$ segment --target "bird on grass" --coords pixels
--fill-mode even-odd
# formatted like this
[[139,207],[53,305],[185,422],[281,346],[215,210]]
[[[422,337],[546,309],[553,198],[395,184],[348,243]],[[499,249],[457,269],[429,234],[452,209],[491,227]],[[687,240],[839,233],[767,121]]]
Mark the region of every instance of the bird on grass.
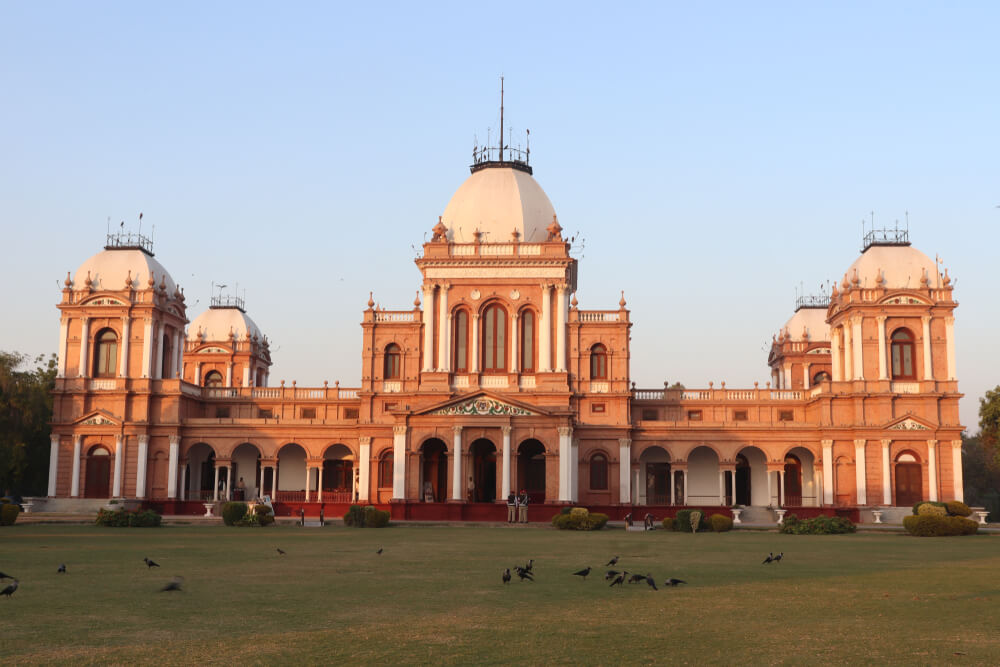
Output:
[[0,591],[0,596],[7,596],[9,599],[13,593],[17,590],[19,581],[17,579],[13,579],[13,583],[8,585]]
[[606,567],[612,566],[616,565],[619,559],[619,556],[615,555],[607,564],[606,562]]
[[620,572],[615,570],[609,570],[606,572],[605,579],[606,581],[611,579],[620,574]]
[[277,553],[280,555],[286,555],[286,552],[280,548],[276,548]]
[[64,564],[60,564],[57,570],[57,573],[65,573],[67,572],[66,565]]
[[764,560],[762,564],[769,564],[773,562],[774,560],[774,556],[773,552],[771,552],[768,557]]
[[529,559],[529,560],[523,569],[528,572],[532,572],[533,566],[533,559]]
[[161,589],[161,592],[165,592],[178,591],[182,592],[183,577],[175,577],[167,584]]
[[674,578],[670,578],[664,582],[664,585],[675,587],[680,584],[686,584],[686,581]]
[[774,556],[773,561],[777,563],[780,563],[783,557],[783,552],[781,552],[776,556]]
[[380,556],[383,552],[383,548],[380,546],[376,551],[375,553]]
[[627,571],[618,574],[614,579],[610,585],[610,587],[614,587],[616,585],[621,586],[625,580],[627,574]]
[[584,569],[573,573],[574,576],[581,576],[584,581],[591,571],[592,568],[588,566]]
[[13,579],[15,578],[2,572],[0,572],[0,580],[9,579]]
[[638,574],[634,574],[628,579],[628,583],[632,584],[637,583],[642,581],[646,578],[645,575]]
[[516,572],[522,582],[526,579],[533,582],[534,581],[531,572],[521,567],[515,567]]
[[146,564],[148,569],[155,567],[159,567],[161,566],[157,563],[146,557],[144,557],[143,560]]
[[654,591],[658,589],[652,576],[648,574],[645,577],[647,583]]
[[506,568],[502,574],[502,580],[505,585],[509,583],[511,579],[511,573],[509,568]]

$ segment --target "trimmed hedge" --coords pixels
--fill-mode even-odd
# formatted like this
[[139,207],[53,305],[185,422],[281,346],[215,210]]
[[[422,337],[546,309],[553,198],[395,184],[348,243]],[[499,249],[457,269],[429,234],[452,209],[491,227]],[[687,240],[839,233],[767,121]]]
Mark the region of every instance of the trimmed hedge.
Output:
[[904,527],[910,535],[925,537],[973,535],[977,533],[979,524],[972,520],[963,517],[953,516],[937,516],[925,514],[921,515],[904,517],[903,522]]
[[917,510],[917,516],[925,516],[944,517],[948,515],[946,507],[934,505],[928,503],[924,503],[919,506]]
[[670,531],[676,530],[675,525],[675,519],[672,517],[667,517],[662,520],[662,525],[663,529],[668,530],[672,530]]
[[101,509],[98,512],[95,522],[96,525],[108,527],[160,527],[162,520],[162,516],[152,510],[143,510],[134,512],[130,512],[126,510],[113,510]]
[[929,505],[935,507],[939,507],[946,510],[947,508],[946,503],[937,501],[920,501],[915,503],[912,511],[913,515],[919,515],[919,510],[921,506],[925,505]]
[[244,519],[247,513],[247,503],[237,501],[225,502],[222,508],[221,515],[225,525],[230,526],[238,525],[239,522]]
[[20,513],[20,509],[18,505],[10,503],[3,503],[0,507],[0,526],[9,526],[14,525]]
[[389,525],[390,517],[390,511],[380,510],[373,506],[369,506],[351,505],[343,517],[344,525],[351,527],[363,527],[381,528]]
[[575,507],[566,512],[565,508],[552,518],[552,523],[557,529],[564,530],[580,530],[584,531],[599,530],[603,529],[607,523],[609,519],[608,515],[600,513],[592,513],[585,508],[579,507]]
[[676,515],[673,527],[673,530],[680,532],[692,532],[691,521],[691,516],[692,512],[698,511],[701,516],[698,525],[698,530],[709,530],[711,527],[704,513],[697,510],[679,510]]
[[848,519],[843,517],[832,517],[823,515],[808,519],[801,520],[794,514],[785,517],[779,532],[786,534],[804,534],[815,535],[856,533],[856,525]]
[[711,528],[714,532],[726,532],[732,530],[734,524],[732,518],[718,513],[710,516],[709,521]]
[[952,501],[946,502],[946,507],[948,514],[952,516],[967,517],[972,514],[971,508],[963,502],[955,500],[957,501]]

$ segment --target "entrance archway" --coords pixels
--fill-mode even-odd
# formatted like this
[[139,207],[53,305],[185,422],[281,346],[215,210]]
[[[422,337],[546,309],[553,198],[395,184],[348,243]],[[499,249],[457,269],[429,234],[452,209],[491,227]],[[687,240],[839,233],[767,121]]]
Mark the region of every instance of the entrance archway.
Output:
[[472,462],[473,491],[472,496],[472,502],[480,502],[491,503],[496,500],[496,469],[497,453],[495,445],[489,439],[478,439],[471,444],[470,451]]
[[185,497],[190,500],[198,500],[202,501],[211,500],[214,495],[214,469],[215,453],[213,448],[206,443],[200,442],[193,445],[188,451],[188,468],[189,472],[186,482]]
[[735,496],[735,504],[747,506],[751,505],[752,483],[751,467],[749,462],[744,454],[740,453],[736,458]]
[[[740,450],[736,458],[736,469],[735,488],[736,504],[747,506],[766,506],[777,502],[768,497],[768,486],[766,457],[763,451],[757,447],[749,446]],[[777,495],[777,487],[773,492]]]
[[354,466],[353,455],[350,449],[344,444],[334,444],[327,448],[324,454],[322,473],[322,500],[330,502],[351,502],[354,497]]
[[522,489],[526,490],[529,496],[529,503],[534,504],[544,503],[546,495],[545,449],[543,444],[534,438],[522,442],[518,448],[517,476],[518,486],[518,492]]
[[916,454],[911,451],[906,451],[899,454],[896,459],[895,471],[895,480],[896,506],[911,506],[923,499],[922,484],[922,467]]
[[[261,453],[256,446],[248,442],[244,442],[236,447],[231,455],[232,465],[232,499],[238,501],[242,501],[255,498],[260,495],[257,486],[260,479],[260,463]],[[241,489],[240,480],[243,484]]]
[[[445,502],[447,493],[447,478],[448,464],[447,447],[442,440],[434,438],[427,441],[421,446],[421,499],[426,502]],[[460,480],[455,480],[455,484],[460,484]]]
[[670,457],[667,451],[659,446],[652,446],[643,451],[639,459],[641,479],[645,481],[640,498],[640,504],[651,505],[666,505],[670,503],[670,492],[669,483],[671,471]]
[[688,489],[687,494],[688,504],[695,505],[719,505],[721,501],[720,497],[719,472],[719,458],[717,453],[708,446],[698,446],[688,456]]
[[296,443],[287,443],[279,450],[277,458],[277,497],[274,501],[295,502],[305,502],[306,474],[306,452],[302,446]]
[[797,456],[793,454],[789,454],[785,456],[784,471],[784,506],[797,507],[802,506],[802,466],[801,462]]
[[86,457],[85,486],[84,498],[110,498],[110,481],[111,459],[110,452],[101,445],[96,445],[90,449]]

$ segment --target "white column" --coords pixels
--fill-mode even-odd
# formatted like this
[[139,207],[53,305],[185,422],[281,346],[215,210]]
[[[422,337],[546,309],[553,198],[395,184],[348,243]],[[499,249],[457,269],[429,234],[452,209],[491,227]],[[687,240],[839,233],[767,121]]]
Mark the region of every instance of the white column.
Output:
[[841,365],[842,356],[841,351],[841,330],[838,326],[831,330],[831,348],[832,382],[838,382],[842,380]]
[[182,376],[181,367],[183,355],[183,344],[184,340],[181,331],[175,331],[174,336],[174,342],[172,368],[172,378],[178,378]]
[[810,377],[810,369],[811,363],[803,363],[803,389],[807,391],[810,387],[811,378]]
[[552,308],[551,285],[547,284],[542,284],[542,312],[539,331],[539,372],[550,372],[552,368],[551,357],[551,314]]
[[784,366],[783,373],[784,378],[782,385],[782,389],[792,389],[793,386],[792,381],[792,369],[790,363],[786,362]]
[[954,380],[958,377],[956,376],[955,353],[954,324],[954,317],[949,316],[945,318],[945,331],[947,358],[947,379]]
[[575,503],[579,502],[579,438],[571,438],[570,482],[571,500]]
[[448,340],[449,336],[448,325],[449,316],[448,305],[448,296],[449,284],[443,283],[441,286],[439,300],[440,304],[439,313],[438,348],[438,370],[443,371],[448,371],[450,367],[450,360],[448,357]]
[[882,497],[883,505],[888,506],[892,506],[891,485],[891,477],[890,450],[891,440],[887,439],[881,440],[882,448]]
[[462,475],[462,426],[453,426],[453,444],[451,453],[452,455],[453,467],[452,494],[451,499],[455,501],[463,501],[464,481]]
[[954,440],[952,443],[952,467],[953,473],[954,499],[964,503],[964,486],[962,462],[962,440]]
[[566,342],[567,310],[568,306],[567,299],[567,285],[561,283],[557,288],[556,332],[556,359],[554,365],[556,371],[563,372],[566,370]]
[[620,495],[619,500],[621,504],[631,504],[631,456],[630,452],[631,446],[631,439],[627,438],[619,438],[619,472]]
[[118,377],[128,377],[128,360],[129,350],[130,328],[130,318],[126,317],[122,319],[122,335]]
[[168,499],[175,499],[177,496],[177,484],[178,468],[180,437],[175,435],[170,437],[169,441],[167,493]]
[[681,472],[682,474],[683,496],[683,503],[686,507],[688,504],[689,493],[688,480],[688,470],[684,468]]
[[510,333],[511,347],[511,355],[509,367],[513,373],[519,372],[520,366],[520,358],[518,353],[519,347],[519,341],[518,314],[514,312],[511,318],[511,329]]
[[843,329],[844,343],[844,380],[849,381],[854,379],[853,362],[853,342],[852,327],[850,321],[846,321]]
[[510,464],[511,460],[511,426],[507,425],[501,427],[503,436],[502,443],[502,460],[501,483],[501,498],[506,500],[511,490],[511,481],[510,477],[511,468]]
[[725,470],[720,468],[719,473],[719,506],[725,506]]
[[262,465],[261,464],[258,477],[256,481],[258,490],[257,494],[260,498],[267,494],[264,488],[264,478],[265,474],[266,466]]
[[74,445],[72,467],[71,492],[71,497],[79,497],[81,459],[82,451],[82,437],[77,434],[74,438]]
[[57,377],[65,377],[66,373],[67,360],[66,355],[67,351],[68,335],[69,318],[63,317],[60,324],[60,333],[58,354]]
[[778,489],[779,507],[785,507],[785,470],[782,469],[778,471],[778,480],[779,482]]
[[878,343],[879,369],[879,380],[888,380],[888,361],[886,347],[886,316],[877,316],[878,331],[877,335]]
[[433,337],[434,333],[433,322],[433,306],[434,284],[425,284],[423,291],[423,304],[422,319],[424,327],[423,338],[423,372],[429,372],[433,370]]
[[371,437],[364,437],[360,438],[359,453],[359,501],[369,501],[370,477],[371,451]]
[[152,368],[153,358],[152,354],[153,344],[153,323],[151,318],[147,317],[144,321],[143,346],[142,369],[142,378],[152,378]]
[[55,434],[50,434],[50,457],[49,466],[48,487],[47,496],[53,498],[56,494],[57,485],[58,463],[60,440],[59,436]]
[[146,482],[149,435],[138,435],[138,445],[136,483],[135,494],[136,498],[146,498]]
[[[323,479],[323,465],[321,464],[317,468],[317,492],[316,501],[322,503],[323,501],[323,487],[322,483]],[[353,479],[352,484],[353,486]],[[353,493],[352,496],[353,499]]]
[[832,452],[833,440],[822,440],[823,456],[823,493],[824,491],[823,503],[827,505],[832,505],[834,501],[833,494],[834,490],[833,481],[833,456]]
[[89,338],[89,317],[81,317],[82,327],[80,341],[78,377],[90,377],[89,366],[89,358],[88,356],[90,347]]
[[823,504],[824,490],[822,475],[817,473],[814,466],[813,473],[813,477],[816,488],[815,498],[816,496],[816,506],[818,507]]
[[774,495],[773,490],[773,476],[772,471],[768,470],[766,472],[767,483],[768,503],[770,506],[773,502]]
[[278,467],[277,463],[273,466],[271,466],[272,470],[272,492],[271,497],[273,502],[277,498],[278,482]]
[[226,467],[226,480],[225,482],[226,496],[225,500],[230,501],[232,498],[232,461],[230,461]]
[[307,463],[306,472],[305,497],[305,502],[310,502],[310,497],[313,475],[313,468],[309,467]]
[[921,317],[922,325],[923,349],[923,380],[933,380],[933,365],[931,349],[931,343],[930,330],[931,316],[927,315]]
[[113,490],[112,496],[116,498],[122,497],[122,487],[123,469],[125,454],[125,438],[121,434],[114,437],[116,441],[114,467]]
[[225,387],[233,387],[232,381],[233,373],[233,362],[227,363],[226,382]]
[[[393,474],[393,499],[397,499],[401,500],[405,498],[407,436],[408,428],[405,426],[402,425],[394,427],[394,451]],[[442,293],[444,296],[444,289]]]
[[572,502],[572,495],[570,490],[571,482],[571,474],[570,470],[572,455],[572,450],[571,439],[573,430],[572,427],[564,426],[558,428],[559,438],[559,501],[564,502]]
[[200,386],[201,384],[201,371],[202,365],[200,361],[195,364],[194,377],[194,384]]
[[151,377],[154,379],[162,379],[163,360],[164,352],[163,335],[165,327],[160,323],[156,323],[153,328],[154,332],[154,340],[156,353],[155,358],[155,362]]
[[473,313],[471,320],[471,359],[471,365],[468,365],[472,373],[479,373],[479,351],[480,329],[479,325],[480,317],[478,313]]
[[928,471],[929,493],[929,500],[933,502],[938,500],[938,485],[937,462],[936,452],[938,440],[927,440],[928,450]]
[[214,476],[213,495],[213,499],[217,502],[219,499],[218,491],[219,487],[219,476],[220,478],[219,470],[219,466],[217,463],[214,467]]
[[243,373],[242,386],[246,387],[250,387],[250,368],[249,364],[244,366]]
[[182,502],[187,500],[187,470],[188,464],[185,462],[181,462],[180,467],[180,481],[179,498]]
[[855,448],[856,491],[857,501],[857,505],[867,505],[867,488],[866,465],[866,451],[865,446],[866,442],[863,438],[854,440]]
[[852,334],[853,356],[853,378],[856,380],[865,380],[863,357],[863,345],[862,322],[862,317],[858,316],[852,320],[853,333]]

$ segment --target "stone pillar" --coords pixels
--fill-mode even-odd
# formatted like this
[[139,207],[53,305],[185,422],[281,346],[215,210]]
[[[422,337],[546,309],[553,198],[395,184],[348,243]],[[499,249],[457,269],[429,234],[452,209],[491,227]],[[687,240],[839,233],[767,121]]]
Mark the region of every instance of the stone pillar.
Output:
[[669,487],[669,502],[671,506],[675,505],[675,497],[676,475],[677,471],[672,468],[670,472]]
[[519,372],[520,366],[520,359],[518,354],[519,342],[518,315],[515,311],[511,317],[511,329],[510,333],[511,347],[511,355],[509,367],[513,373]]
[[555,370],[561,372],[565,372],[566,368],[566,339],[567,317],[568,312],[567,293],[568,286],[564,283],[557,286],[556,334],[556,359],[554,365]]
[[214,475],[213,496],[213,500],[218,501],[219,499],[218,491],[219,487],[219,466],[217,462],[214,467]]
[[155,361],[152,376],[153,379],[161,379],[162,375],[164,348],[162,339],[165,327],[160,323],[154,325],[154,340],[156,347]]
[[227,365],[226,380],[225,387],[233,387],[232,381],[233,375],[233,362],[228,362]]
[[945,318],[945,331],[947,359],[947,379],[953,380],[957,379],[955,361],[955,349],[954,326],[954,317],[949,316]]
[[865,380],[863,357],[863,343],[862,324],[863,318],[859,316],[852,319],[851,325],[853,329],[852,334],[853,356],[853,379],[858,380]]
[[508,425],[501,426],[502,434],[502,460],[501,483],[501,498],[505,501],[511,491],[511,435],[512,427]]
[[853,380],[855,376],[853,368],[853,339],[851,323],[847,321],[843,329],[844,343],[844,380],[849,381]]
[[682,475],[683,497],[683,505],[686,506],[688,505],[689,491],[688,480],[687,482],[688,475],[688,471],[686,468],[681,470]]
[[480,330],[479,323],[480,317],[478,313],[473,313],[471,319],[471,358],[466,368],[470,368],[472,373],[479,373],[479,352]]
[[720,467],[719,474],[719,506],[725,506],[725,470]]
[[251,370],[249,364],[248,363],[243,369],[242,387],[249,387],[250,385]]
[[123,435],[115,435],[116,442],[114,466],[113,489],[112,496],[116,498],[122,497],[122,491],[123,471],[125,452],[125,439]]
[[551,285],[547,284],[542,284],[542,311],[538,338],[539,342],[539,372],[550,372],[552,368],[551,353],[551,318],[552,304]]
[[202,365],[200,361],[195,364],[194,375],[194,384],[200,386],[201,384],[201,375]]
[[570,482],[571,501],[575,503],[579,502],[579,438],[571,438]]
[[827,505],[832,505],[834,501],[833,468],[833,453],[832,455],[833,440],[822,440],[823,456],[823,488],[824,494],[823,503]]
[[858,505],[862,506],[867,505],[867,488],[866,465],[866,442],[863,438],[854,440],[855,448],[856,491],[856,500]]
[[953,473],[954,499],[964,503],[964,485],[962,463],[962,440],[954,440],[952,443],[952,467]]
[[135,497],[141,499],[146,497],[146,481],[148,453],[149,436],[144,434],[138,436],[138,448],[137,461],[136,480]]
[[886,326],[887,316],[882,315],[877,317],[878,331],[877,335],[878,345],[879,367],[879,380],[888,380],[888,361],[886,339]]
[[572,502],[572,495],[570,490],[571,482],[571,467],[572,449],[571,440],[573,429],[568,426],[563,426],[558,428],[559,438],[559,494],[558,498],[560,502]]
[[359,501],[369,501],[370,485],[371,451],[371,437],[360,437],[359,454]]
[[80,341],[78,377],[90,377],[89,366],[89,358],[88,356],[90,347],[89,336],[89,317],[81,317],[82,327]]
[[141,375],[144,379],[153,377],[152,372],[152,368],[153,358],[152,354],[153,344],[153,319],[147,316],[144,320],[142,371]]
[[770,506],[773,502],[774,495],[773,490],[773,476],[771,470],[766,470],[767,483],[768,503]]
[[928,472],[929,494],[929,500],[933,502],[938,501],[938,482],[937,459],[936,452],[938,440],[927,440],[928,452]]
[[50,455],[47,497],[55,497],[57,489],[57,484],[58,464],[60,441],[59,435],[54,434],[50,434]]
[[[317,502],[322,503],[323,501],[323,464],[321,463],[317,468]],[[352,496],[353,499],[353,493]]]
[[130,318],[125,316],[122,320],[122,335],[118,376],[123,378],[128,376],[128,362],[129,350],[130,328]]
[[785,362],[783,370],[783,376],[782,389],[793,389],[792,376],[792,372],[791,363]]
[[452,467],[452,494],[451,499],[454,501],[462,501],[464,498],[464,480],[462,474],[462,426],[453,426]]
[[837,382],[842,381],[841,364],[842,357],[841,350],[841,330],[838,326],[831,329],[831,361],[832,381]]
[[182,502],[187,500],[187,469],[188,465],[187,461],[182,461],[180,465],[180,481],[179,498]]
[[930,331],[931,315],[925,315],[921,317],[922,324],[923,354],[923,380],[933,380],[933,364],[931,350],[931,342]]
[[57,372],[57,377],[62,378],[66,376],[68,334],[69,318],[63,317],[60,322],[60,333],[58,353]]
[[183,349],[184,341],[183,332],[179,330],[174,333],[174,352],[172,368],[172,377],[177,378],[182,377]]
[[811,363],[808,362],[803,364],[803,389],[807,391],[810,387],[810,380],[811,382],[810,374],[810,370]]
[[450,368],[450,359],[448,358],[449,340],[448,321],[449,321],[448,298],[448,292],[450,285],[444,282],[440,286],[440,298],[438,337],[438,370],[447,372]]
[[[403,425],[398,425],[393,428],[394,437],[393,444],[394,449],[393,474],[393,500],[404,500],[406,496],[406,463],[408,426]],[[445,294],[444,288],[441,294]]]
[[71,497],[79,497],[81,459],[82,451],[82,436],[75,434],[73,444],[74,446],[73,453],[71,487]]
[[276,460],[274,467],[272,465],[272,493],[271,495],[272,501],[275,501],[277,497],[278,483],[278,465]]
[[631,504],[631,438],[619,438],[619,475],[620,493],[619,502],[622,504]]
[[882,450],[882,502],[884,506],[892,506],[891,483],[890,446],[892,441],[889,439],[885,439],[881,440]]
[[423,292],[423,304],[422,319],[424,328],[423,335],[423,359],[422,368],[423,372],[429,372],[433,370],[433,346],[434,326],[433,305],[434,285],[429,283],[424,285]]
[[225,483],[226,495],[226,500],[229,501],[232,499],[232,461],[230,461],[226,467],[226,479]]
[[305,502],[310,502],[311,487],[312,483],[313,476],[312,474],[314,469],[307,464],[306,469],[305,499],[304,497]]
[[778,474],[779,486],[778,491],[779,507],[785,507],[785,470],[783,469],[777,470]]

